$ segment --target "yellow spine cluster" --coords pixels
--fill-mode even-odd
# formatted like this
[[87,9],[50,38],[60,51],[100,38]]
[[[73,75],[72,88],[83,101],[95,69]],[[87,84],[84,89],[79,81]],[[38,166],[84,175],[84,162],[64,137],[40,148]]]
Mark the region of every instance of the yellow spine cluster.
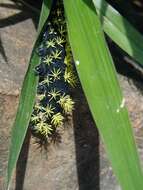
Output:
[[57,132],[59,128],[63,126],[65,116],[70,114],[74,108],[74,102],[69,94],[69,88],[77,86],[77,79],[73,62],[73,58],[70,46],[67,38],[67,34],[66,25],[64,17],[62,1],[58,0],[56,6],[52,10],[50,14],[50,20],[47,24],[47,28],[43,36],[43,40],[41,43],[39,54],[41,61],[39,65],[35,69],[39,76],[39,80],[36,101],[33,109],[33,113],[31,117],[31,122],[30,124],[36,134],[41,135],[49,140],[49,138],[53,135],[55,131]]

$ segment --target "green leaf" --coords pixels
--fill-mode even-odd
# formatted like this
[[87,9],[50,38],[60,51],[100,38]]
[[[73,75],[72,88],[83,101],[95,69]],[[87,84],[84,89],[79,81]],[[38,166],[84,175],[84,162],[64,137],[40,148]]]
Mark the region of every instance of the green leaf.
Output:
[[87,0],[76,0],[73,4],[73,0],[64,0],[65,9],[67,22],[69,38],[76,66],[80,79],[83,88],[94,119],[96,123],[99,130],[101,136],[103,140],[114,171],[121,185],[123,190],[134,190],[143,189],[143,176],[135,143],[133,135],[132,128],[128,116],[127,110],[124,105],[125,101],[123,97],[117,80],[116,73],[111,56],[107,47],[100,22],[95,10],[94,6],[91,1]]
[[52,0],[43,0],[43,2],[40,16],[38,28],[38,34],[40,34],[45,23],[49,15],[50,10],[52,2]]
[[122,16],[111,6],[104,0],[93,0],[95,6],[100,19],[104,30],[107,35],[120,47],[131,56],[139,63],[143,66],[143,37],[127,20]]
[[38,31],[38,35],[39,34],[33,49],[29,63],[28,71],[27,72],[24,80],[20,98],[19,103],[19,105],[16,117],[12,131],[11,141],[9,157],[8,164],[7,174],[6,183],[7,189],[9,189],[9,186],[12,175],[21,150],[22,146],[27,130],[31,115],[35,99],[37,82],[38,82],[38,77],[35,76],[34,71],[35,66],[39,64],[40,61],[38,56],[35,50],[37,47],[39,43],[40,38],[40,34],[48,17],[51,5],[51,0],[50,1],[44,0],[43,3],[42,8],[39,25]]

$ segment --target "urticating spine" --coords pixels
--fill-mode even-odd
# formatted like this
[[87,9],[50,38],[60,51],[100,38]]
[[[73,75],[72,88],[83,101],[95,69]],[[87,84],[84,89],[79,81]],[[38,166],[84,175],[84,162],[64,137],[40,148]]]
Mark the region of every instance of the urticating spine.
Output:
[[69,93],[69,89],[76,86],[77,80],[76,76],[74,72],[73,60],[71,51],[70,47],[68,43],[67,36],[66,25],[64,15],[63,6],[61,2],[57,1],[53,6],[48,20],[46,29],[43,35],[41,44],[38,49],[38,53],[41,61],[39,65],[35,67],[35,72],[39,77],[39,83],[38,83],[36,99],[31,118],[30,125],[31,128],[34,133],[42,135],[44,138],[48,139],[52,138],[52,136],[59,128],[63,126],[64,119],[66,115],[70,114],[74,108],[74,102],[71,97]]

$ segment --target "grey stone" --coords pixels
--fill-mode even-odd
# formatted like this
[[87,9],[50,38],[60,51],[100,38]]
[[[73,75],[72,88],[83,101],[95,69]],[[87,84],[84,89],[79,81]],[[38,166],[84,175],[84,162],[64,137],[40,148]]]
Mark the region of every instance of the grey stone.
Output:
[[[54,190],[120,190],[120,187],[113,173],[102,142],[99,137],[98,132],[93,121],[82,93],[77,91],[75,93],[76,107],[75,111],[69,121],[65,123],[65,128],[62,133],[60,141],[52,144],[46,150],[39,148],[33,137],[28,132],[11,185],[10,190],[22,190],[46,190],[44,189]],[[25,20],[17,22],[17,24],[13,24],[16,18],[11,17],[11,23],[7,20],[2,22],[4,26],[0,28],[1,36],[0,79],[0,164],[0,189],[3,189],[4,179],[7,166],[9,141],[10,140],[11,128],[15,117],[20,89],[26,71],[31,50],[36,34],[33,22],[30,18],[31,14],[27,10],[23,10],[27,16]],[[141,159],[143,161],[143,144],[142,140],[143,132],[143,100],[141,84],[128,79],[127,77],[120,75],[119,76],[120,83],[123,90],[126,102],[134,128],[134,131]],[[0,19],[5,19],[22,11],[17,7],[16,9],[0,6]],[[14,5],[14,2],[7,0],[0,1],[0,5]]]
[[[7,0],[3,1],[0,1],[1,6],[0,7],[0,93],[6,94],[8,95],[12,94],[13,95],[18,95],[26,70],[27,70],[28,62],[33,44],[36,37],[36,31],[33,22],[29,13],[25,9],[25,12],[18,7],[14,2]],[[24,17],[24,16],[29,14],[29,17]],[[24,14],[19,15],[17,14],[22,13]],[[8,7],[6,6],[11,7],[11,8],[6,8]],[[13,6],[16,8],[12,8]]]

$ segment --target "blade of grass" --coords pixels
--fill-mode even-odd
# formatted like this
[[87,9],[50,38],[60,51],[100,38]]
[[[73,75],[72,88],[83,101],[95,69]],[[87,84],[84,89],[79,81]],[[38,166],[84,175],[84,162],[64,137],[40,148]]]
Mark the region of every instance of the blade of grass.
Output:
[[73,0],[64,0],[65,9],[67,22],[69,38],[75,61],[77,70],[80,78],[81,83],[92,113],[93,117],[96,122],[98,128],[103,140],[114,171],[121,185],[123,190],[132,190],[143,189],[143,176],[135,143],[133,135],[132,128],[128,116],[127,110],[124,105],[125,101],[123,97],[117,80],[116,73],[113,62],[106,44],[99,19],[95,11],[94,6],[91,1],[87,0],[76,0],[73,4]]
[[44,0],[43,2],[41,14],[39,24],[38,30],[38,34],[39,34],[33,49],[29,63],[28,71],[27,72],[24,80],[20,98],[19,103],[18,109],[15,121],[13,127],[12,132],[10,149],[9,156],[7,173],[6,182],[6,186],[9,190],[9,186],[12,175],[21,150],[22,146],[27,130],[32,111],[34,103],[36,92],[36,88],[38,79],[39,78],[35,76],[34,71],[35,66],[39,64],[39,57],[35,51],[35,50],[39,43],[40,37],[40,32],[41,32],[48,17],[52,1],[52,0],[46,1],[48,0]]
[[100,19],[102,23],[103,28],[106,34],[120,47],[131,56],[142,66],[143,66],[143,36],[127,21],[124,17],[120,15],[118,11],[116,10],[111,6],[104,0],[93,0],[93,2],[94,4]]
[[38,34],[39,36],[47,19],[49,15],[50,10],[52,2],[52,0],[43,0],[43,2],[40,16],[38,28]]

